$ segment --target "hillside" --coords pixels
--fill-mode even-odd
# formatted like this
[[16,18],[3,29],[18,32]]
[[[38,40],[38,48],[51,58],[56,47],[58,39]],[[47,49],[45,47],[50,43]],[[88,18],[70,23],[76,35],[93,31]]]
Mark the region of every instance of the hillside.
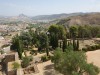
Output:
[[19,14],[18,16],[0,16],[0,24],[4,23],[17,22],[31,22],[32,21],[31,18],[23,14]]
[[15,22],[20,22],[18,21],[23,22],[32,22],[36,21],[41,22],[47,22],[52,21],[58,19],[62,19],[67,17],[80,15],[87,14],[85,13],[72,13],[70,14],[60,14],[46,15],[40,15],[32,17],[29,17],[23,14],[19,14],[18,16],[0,16],[0,23],[4,23]]
[[59,20],[60,21],[56,24],[65,25],[100,25],[100,13],[91,13],[87,14],[81,15],[69,17],[68,18]]
[[72,13],[70,14],[60,14],[46,15],[42,15],[33,17],[29,17],[23,14],[21,14],[17,16],[8,16],[10,17],[4,16],[0,16],[0,24],[4,23],[17,22],[29,22],[29,23],[37,21],[35,22],[47,22],[48,23],[49,21],[49,24],[55,24],[56,23],[62,25],[60,24],[65,25],[100,25],[100,13]]
[[49,20],[62,19],[67,17],[80,15],[86,14],[87,13],[83,13],[79,12],[80,13],[75,13],[65,14],[67,13],[59,14],[47,15],[41,15],[33,17],[31,18],[34,20]]

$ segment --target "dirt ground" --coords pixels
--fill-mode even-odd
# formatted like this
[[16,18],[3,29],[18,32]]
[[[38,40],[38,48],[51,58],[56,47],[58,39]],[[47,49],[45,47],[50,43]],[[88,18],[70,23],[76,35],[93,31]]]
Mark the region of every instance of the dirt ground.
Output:
[[39,73],[33,75],[63,75],[59,73],[54,70],[53,64],[49,59],[49,61],[41,63],[40,62],[37,66],[39,70]]
[[[100,50],[95,50],[97,51],[90,51],[86,53],[87,57],[87,59],[88,63],[92,63],[98,67],[100,68]],[[100,75],[100,74],[99,73],[99,75]]]

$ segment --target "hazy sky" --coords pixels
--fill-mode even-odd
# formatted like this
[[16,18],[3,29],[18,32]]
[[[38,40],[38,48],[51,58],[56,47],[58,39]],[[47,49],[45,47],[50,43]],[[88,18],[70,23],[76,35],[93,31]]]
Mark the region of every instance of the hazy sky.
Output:
[[0,0],[0,15],[9,16],[16,16],[22,13],[29,16],[44,15],[53,14],[66,13],[81,12],[100,12],[100,0]]

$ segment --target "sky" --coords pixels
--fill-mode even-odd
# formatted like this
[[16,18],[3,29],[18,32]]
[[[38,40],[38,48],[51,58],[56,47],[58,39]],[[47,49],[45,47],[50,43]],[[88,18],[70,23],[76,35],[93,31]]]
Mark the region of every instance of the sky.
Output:
[[28,16],[44,15],[57,14],[64,13],[68,13],[83,12],[100,12],[100,0],[0,0],[0,15],[3,16],[16,16],[20,14],[24,14]]

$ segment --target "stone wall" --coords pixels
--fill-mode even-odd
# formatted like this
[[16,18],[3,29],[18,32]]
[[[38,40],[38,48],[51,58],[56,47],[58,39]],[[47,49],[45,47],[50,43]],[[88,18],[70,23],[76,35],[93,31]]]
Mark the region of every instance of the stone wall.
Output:
[[15,54],[10,54],[12,55],[7,55],[6,54],[5,59],[6,64],[8,62],[15,61]]
[[8,71],[8,74],[6,75],[17,75],[17,70],[12,70],[14,71]]
[[14,54],[6,55],[5,58],[5,62],[8,63],[6,62],[10,62],[14,61],[19,60],[18,53],[12,53]]

